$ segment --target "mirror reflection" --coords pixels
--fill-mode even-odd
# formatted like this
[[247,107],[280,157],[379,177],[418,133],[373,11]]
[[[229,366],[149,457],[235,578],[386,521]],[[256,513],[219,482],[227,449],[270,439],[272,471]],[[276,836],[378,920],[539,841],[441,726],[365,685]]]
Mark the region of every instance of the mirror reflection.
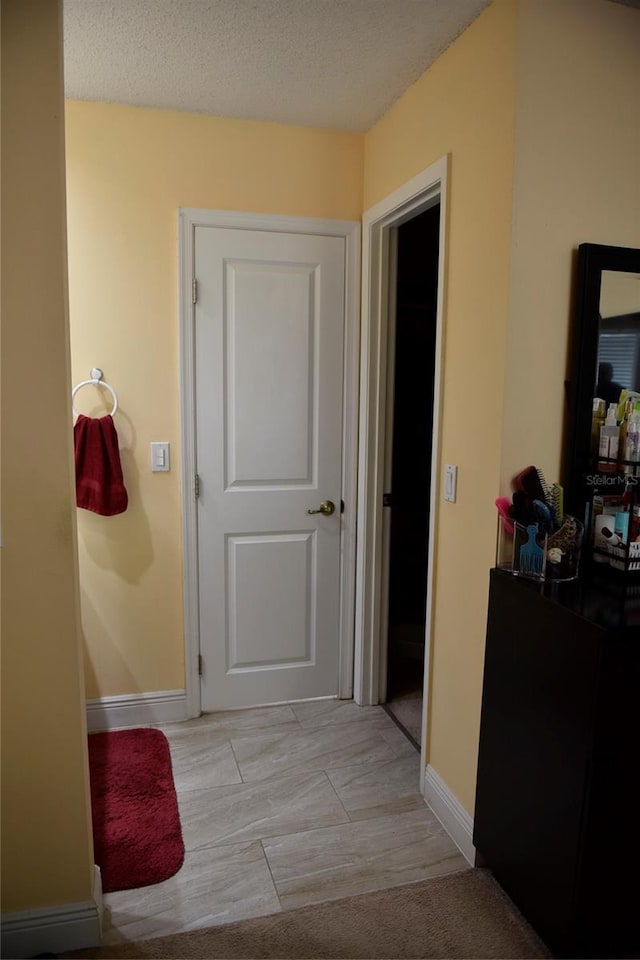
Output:
[[598,343],[596,396],[608,403],[618,403],[622,390],[640,393],[640,274],[603,270],[601,277],[601,289],[599,311],[599,334]]

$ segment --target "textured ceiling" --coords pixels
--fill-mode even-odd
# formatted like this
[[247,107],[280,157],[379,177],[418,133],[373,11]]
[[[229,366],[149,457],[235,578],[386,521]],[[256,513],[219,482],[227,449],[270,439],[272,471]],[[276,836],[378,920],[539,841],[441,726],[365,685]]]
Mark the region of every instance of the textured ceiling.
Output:
[[67,97],[210,113],[218,115],[360,131],[368,129],[488,4],[489,0],[64,0],[65,84]]

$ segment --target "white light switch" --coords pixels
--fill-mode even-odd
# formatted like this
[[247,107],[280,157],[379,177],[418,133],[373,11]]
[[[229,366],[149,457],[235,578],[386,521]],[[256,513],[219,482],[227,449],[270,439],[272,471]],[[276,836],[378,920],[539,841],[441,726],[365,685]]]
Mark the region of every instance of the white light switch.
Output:
[[445,465],[444,482],[444,497],[445,501],[456,502],[457,480],[457,466],[448,464]]
[[168,472],[170,469],[170,446],[168,442],[151,442],[150,446],[151,450],[151,468],[152,472]]

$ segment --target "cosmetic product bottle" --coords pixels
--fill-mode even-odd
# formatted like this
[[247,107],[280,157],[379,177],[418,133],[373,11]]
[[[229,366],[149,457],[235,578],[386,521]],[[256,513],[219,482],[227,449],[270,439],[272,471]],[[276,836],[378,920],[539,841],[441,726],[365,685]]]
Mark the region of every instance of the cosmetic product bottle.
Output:
[[620,510],[615,515],[614,533],[621,540],[623,545],[627,542],[629,535],[631,513],[627,510]]
[[636,404],[627,425],[624,452],[625,468],[624,466],[625,473],[629,476],[640,476],[640,404]]
[[620,459],[625,459],[626,444],[627,432],[630,420],[635,408],[636,401],[632,399],[627,399],[624,403],[619,404],[617,414],[618,419],[620,423],[619,446]]
[[616,414],[617,406],[615,403],[611,403],[608,410],[606,420],[600,431],[599,453],[598,470],[602,472],[612,473],[616,471],[617,467],[619,440],[619,427],[617,423]]
[[599,452],[600,434],[600,428],[605,424],[606,405],[604,400],[596,397],[593,401],[592,421],[591,444],[592,453],[596,458]]

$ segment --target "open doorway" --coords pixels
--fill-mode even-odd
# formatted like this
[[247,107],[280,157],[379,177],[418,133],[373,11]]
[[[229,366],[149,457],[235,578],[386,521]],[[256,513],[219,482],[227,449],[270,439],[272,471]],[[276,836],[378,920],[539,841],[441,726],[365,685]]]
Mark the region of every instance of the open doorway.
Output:
[[385,507],[389,512],[385,525],[388,546],[386,702],[388,711],[419,747],[422,737],[423,695],[431,490],[435,360],[436,350],[440,204],[436,203],[398,227],[395,239],[395,289],[390,289],[390,321],[395,313],[395,323],[389,333],[389,383],[388,432]]
[[445,155],[363,213],[362,304],[359,453],[358,466],[358,532],[356,576],[354,699],[362,705],[387,702],[388,576],[391,511],[383,506],[385,492],[391,490],[392,413],[393,399],[389,389],[389,369],[393,362],[394,349],[397,246],[399,229],[433,207],[439,206],[436,315],[432,386],[433,405],[429,488],[429,524],[426,574],[425,637],[420,756],[420,787],[424,794],[433,792],[429,767],[429,698],[431,671],[431,641],[433,632],[435,551],[437,537],[441,444],[442,396],[446,302],[446,239],[449,158]]

